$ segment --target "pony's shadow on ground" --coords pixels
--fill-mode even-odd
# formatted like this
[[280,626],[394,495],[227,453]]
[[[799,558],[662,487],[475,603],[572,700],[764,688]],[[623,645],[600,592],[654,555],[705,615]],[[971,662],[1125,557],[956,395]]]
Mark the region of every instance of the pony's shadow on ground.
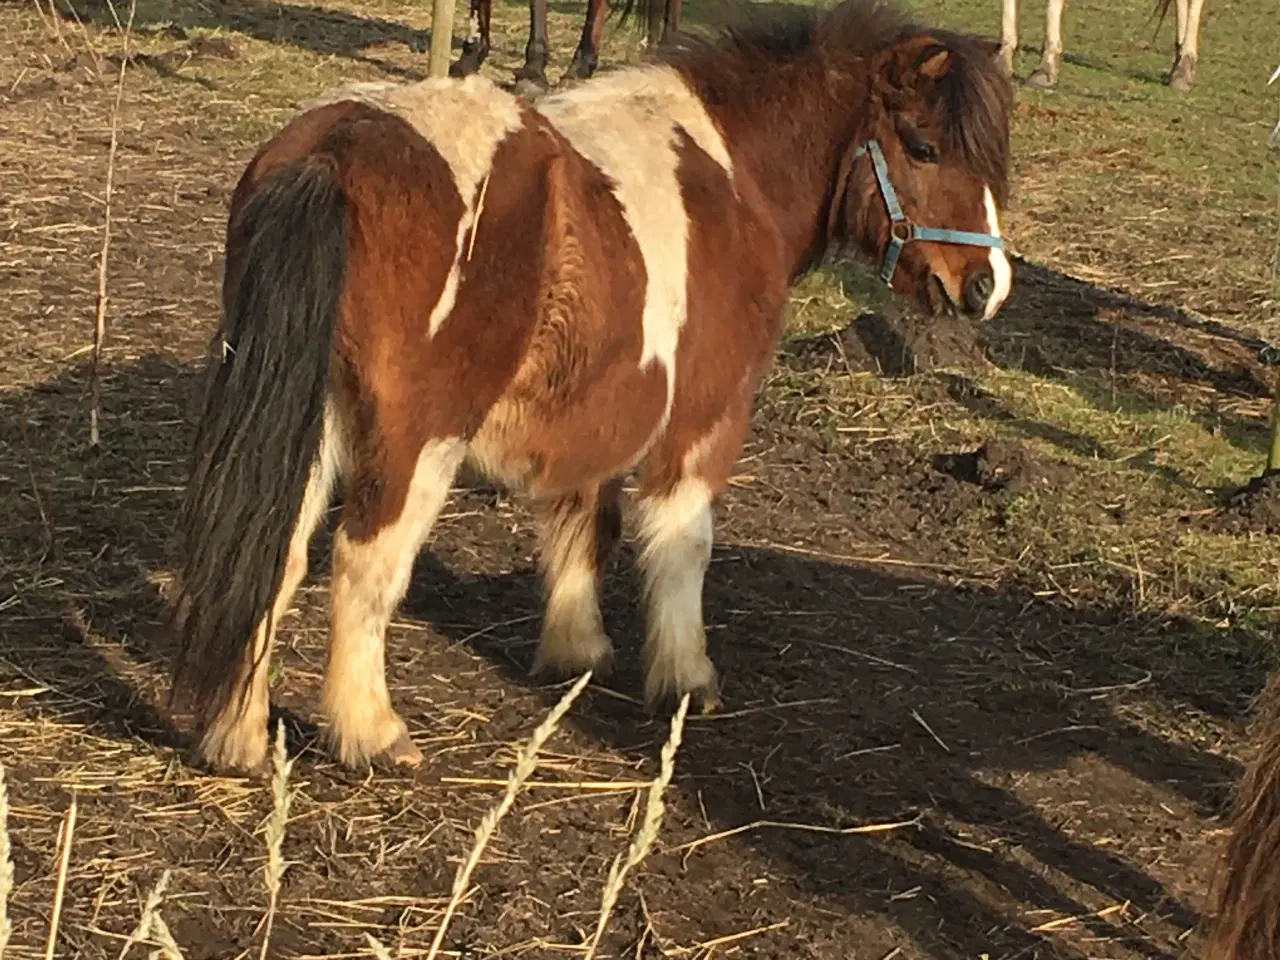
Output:
[[[726,546],[716,549],[705,598],[712,656],[723,672],[726,716],[692,719],[681,754],[681,789],[699,803],[714,830],[763,819],[830,825],[902,821],[923,813],[922,826],[884,839],[837,838],[764,830],[752,837],[750,848],[787,866],[798,886],[839,901],[853,914],[882,913],[934,956],[948,958],[1062,947],[1011,923],[972,891],[989,883],[1028,909],[1080,916],[1097,893],[1162,917],[1179,932],[1196,926],[1198,913],[1128,859],[1072,837],[1054,825],[1085,795],[1053,797],[1081,768],[1141,783],[1151,797],[1164,790],[1207,817],[1220,813],[1240,772],[1234,764],[1150,732],[1122,718],[1096,691],[1132,684],[1136,672],[1114,652],[1142,647],[1156,659],[1180,647],[1175,627],[1128,623],[1104,613],[1091,617],[987,590],[956,589],[943,583],[758,548]],[[453,625],[445,633],[501,665],[512,683],[525,683],[538,633],[539,585],[533,570],[496,576],[463,575],[426,553],[420,559],[404,615]],[[574,717],[590,735],[625,751],[651,757],[663,732],[634,701],[603,695],[590,697]],[[605,620],[619,647],[619,669],[606,685],[630,698],[640,690],[637,643],[642,630],[632,579],[615,570],[607,590]],[[1249,663],[1210,665],[1183,659],[1168,670],[1223,670],[1216,682],[1239,689],[1260,689],[1264,677]],[[1176,956],[1177,947],[1131,936],[1126,946],[1152,958]],[[700,869],[715,877],[735,869],[731,854],[709,854]],[[1134,821],[1123,799],[1096,813],[1103,823]],[[1098,936],[1127,939],[1101,919],[1087,922]]]
[[177,747],[182,740],[161,710],[158,678],[163,672],[164,652],[155,645],[163,611],[161,591],[167,536],[173,529],[185,466],[185,409],[195,378],[190,368],[153,354],[133,363],[104,366],[102,377],[102,440],[98,450],[88,447],[88,368],[78,367],[31,389],[6,393],[0,403],[0,473],[21,480],[6,489],[0,509],[6,519],[0,565],[0,635],[5,636],[0,663],[6,686],[23,684],[41,692],[34,705],[69,721],[89,721],[108,735]]

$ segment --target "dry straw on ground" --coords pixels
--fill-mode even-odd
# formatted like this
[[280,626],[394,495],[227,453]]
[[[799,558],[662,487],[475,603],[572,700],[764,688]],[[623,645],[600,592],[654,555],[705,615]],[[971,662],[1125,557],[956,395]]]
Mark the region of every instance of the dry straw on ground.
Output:
[[[471,891],[471,877],[503,818],[510,812],[522,789],[538,766],[539,754],[590,680],[590,671],[579,678],[538,725],[518,753],[502,795],[476,826],[472,847],[457,869],[449,901],[425,955],[430,960],[441,953],[450,922]],[[672,720],[670,735],[661,752],[660,771],[648,785],[647,803],[639,829],[624,854],[617,855],[604,882],[599,915],[593,932],[583,947],[587,960],[595,956],[629,872],[647,856],[659,834],[664,814],[663,794],[673,778],[676,753],[680,747],[689,699],[685,696]],[[287,756],[284,726],[278,725],[273,754],[273,774],[270,786],[272,807],[262,831],[268,859],[263,874],[268,901],[263,917],[259,959],[264,960],[269,955],[273,925],[279,907],[282,881],[287,865],[283,850],[294,792],[288,785],[294,761]],[[138,922],[124,940],[118,957],[124,960],[134,947],[144,946],[162,960],[185,960],[184,954],[159,911],[169,889],[172,873],[165,869],[143,903]],[[0,766],[0,959],[12,932],[6,909],[14,878],[7,827],[8,805],[4,768]],[[59,882],[56,888],[45,954],[52,957],[58,937],[58,920],[73,843],[77,803],[73,793],[64,822],[59,847]],[[365,933],[366,947],[378,959],[396,955],[373,935]]]
[[12,932],[12,926],[7,913],[8,898],[13,888],[14,874],[11,856],[11,846],[8,830],[8,798],[3,765],[0,765],[0,959],[3,956]]

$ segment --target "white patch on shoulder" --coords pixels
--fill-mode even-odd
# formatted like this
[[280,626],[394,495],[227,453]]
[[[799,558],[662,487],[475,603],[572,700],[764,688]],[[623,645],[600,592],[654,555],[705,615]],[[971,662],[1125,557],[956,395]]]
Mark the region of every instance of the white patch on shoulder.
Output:
[[303,106],[304,110],[339,101],[355,100],[402,117],[440,153],[449,166],[465,209],[459,221],[452,264],[441,296],[430,314],[429,329],[432,336],[446,320],[455,305],[465,247],[464,242],[478,215],[477,206],[484,180],[491,171],[494,156],[500,143],[523,125],[519,100],[482,76],[474,75],[462,79],[432,78],[411,85],[382,82],[356,83],[329,92]]
[[723,137],[705,107],[676,70],[667,66],[649,66],[602,74],[577,87],[542,98],[534,105],[582,156],[598,167],[613,182],[613,190],[643,258],[646,274],[641,369],[655,360],[663,365],[667,383],[667,406],[662,423],[669,415],[674,390],[676,353],[680,334],[687,317],[688,220],[678,181],[677,129],[681,129],[733,179],[733,164]]
[[[1011,292],[1012,284],[1012,267],[1004,249],[989,248],[989,262],[994,278],[993,289],[983,314],[983,320],[989,320],[996,314]],[[989,187],[984,187],[984,202],[987,219],[987,232],[996,237],[1001,236],[996,204],[992,193]]]

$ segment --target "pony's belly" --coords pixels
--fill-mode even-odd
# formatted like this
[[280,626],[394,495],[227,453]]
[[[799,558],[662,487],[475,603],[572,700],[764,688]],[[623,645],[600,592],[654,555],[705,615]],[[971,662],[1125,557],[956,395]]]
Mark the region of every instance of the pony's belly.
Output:
[[659,364],[651,364],[644,370],[633,368],[625,374],[608,377],[586,390],[574,391],[572,397],[508,396],[498,400],[470,444],[470,459],[484,474],[510,488],[539,498],[566,494],[629,472],[652,446],[665,426],[667,407],[665,373]]

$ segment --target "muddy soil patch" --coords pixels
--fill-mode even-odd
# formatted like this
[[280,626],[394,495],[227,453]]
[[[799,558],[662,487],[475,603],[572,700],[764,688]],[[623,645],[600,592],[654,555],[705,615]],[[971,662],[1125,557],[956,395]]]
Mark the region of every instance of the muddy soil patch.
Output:
[[910,308],[900,307],[885,313],[865,313],[840,330],[792,341],[783,354],[795,366],[812,369],[833,367],[894,377],[909,376],[942,368],[981,369],[987,362],[974,324],[964,318],[946,316],[930,317]]
[[1236,535],[1252,533],[1280,534],[1280,473],[1272,472],[1263,474],[1252,479],[1249,483],[1227,495],[1225,505],[1220,509],[1199,518],[1201,527],[1213,532]]

